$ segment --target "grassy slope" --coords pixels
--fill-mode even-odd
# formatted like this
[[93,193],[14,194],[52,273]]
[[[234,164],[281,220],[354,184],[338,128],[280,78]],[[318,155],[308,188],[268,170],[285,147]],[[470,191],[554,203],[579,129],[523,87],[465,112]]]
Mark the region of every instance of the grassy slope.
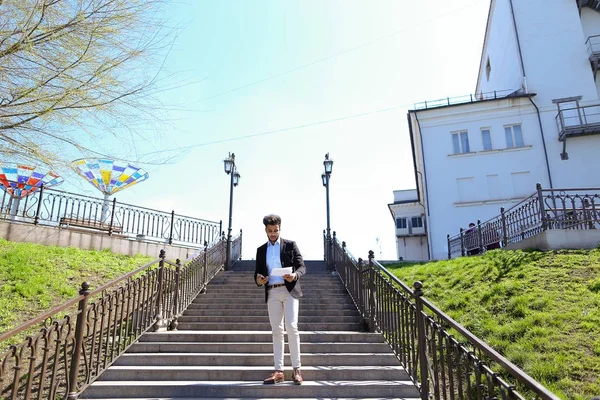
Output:
[[0,238],[0,332],[5,332],[53,307],[57,306],[76,296],[83,282],[87,281],[94,289],[152,260],[154,258],[143,256],[130,257],[111,253],[110,251],[93,251],[23,243],[10,242]]
[[415,280],[423,281],[425,296],[439,307],[551,390],[566,399],[587,399],[600,394],[600,250],[584,251],[530,252],[497,250],[488,252],[481,256],[413,265],[391,265],[386,267],[410,287]]

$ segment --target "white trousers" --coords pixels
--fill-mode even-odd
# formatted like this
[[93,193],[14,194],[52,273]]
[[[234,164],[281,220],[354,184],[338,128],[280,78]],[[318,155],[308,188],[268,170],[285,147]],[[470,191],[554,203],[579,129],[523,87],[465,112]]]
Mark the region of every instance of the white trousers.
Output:
[[300,353],[300,345],[298,325],[299,300],[290,295],[286,287],[278,287],[270,290],[267,303],[270,323],[272,328],[274,360],[274,366],[275,370],[284,371],[284,318],[285,320],[285,329],[287,332],[292,367],[296,368],[301,366]]

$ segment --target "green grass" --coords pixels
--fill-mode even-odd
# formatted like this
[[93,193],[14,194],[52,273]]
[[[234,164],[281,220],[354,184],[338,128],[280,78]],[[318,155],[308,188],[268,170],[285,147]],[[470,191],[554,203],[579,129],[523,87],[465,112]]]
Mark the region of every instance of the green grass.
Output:
[[139,256],[131,257],[112,253],[108,251],[96,251],[23,243],[10,242],[0,238],[0,332],[5,332],[77,296],[82,282],[87,281],[93,290],[154,259],[153,257]]
[[425,297],[495,349],[563,399],[587,399],[600,394],[600,250],[570,250],[550,252],[494,250],[477,257],[467,257],[451,260],[412,265],[396,264],[385,267],[411,287],[414,281],[422,281]]

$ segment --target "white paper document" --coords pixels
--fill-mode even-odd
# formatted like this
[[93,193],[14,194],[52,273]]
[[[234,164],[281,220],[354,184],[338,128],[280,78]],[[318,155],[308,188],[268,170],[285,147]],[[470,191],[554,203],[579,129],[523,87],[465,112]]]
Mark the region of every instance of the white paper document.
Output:
[[284,268],[273,268],[272,272],[271,270],[270,276],[281,276],[289,274],[292,274],[293,270],[292,267],[288,267]]

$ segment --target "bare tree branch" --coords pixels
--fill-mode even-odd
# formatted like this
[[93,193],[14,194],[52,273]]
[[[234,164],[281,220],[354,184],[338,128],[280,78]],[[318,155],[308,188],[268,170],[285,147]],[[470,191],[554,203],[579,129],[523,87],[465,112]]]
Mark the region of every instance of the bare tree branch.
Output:
[[98,126],[113,127],[107,130],[119,140],[131,141],[132,137],[118,133],[117,126],[123,131],[133,130],[122,121],[133,120],[132,116],[156,118],[156,110],[161,104],[153,95],[163,59],[173,39],[173,30],[166,30],[158,17],[164,0],[0,0],[0,144],[0,160],[20,161],[24,159],[53,166],[67,164],[69,155],[99,154],[98,150],[92,150],[89,145],[96,135],[94,131]]

